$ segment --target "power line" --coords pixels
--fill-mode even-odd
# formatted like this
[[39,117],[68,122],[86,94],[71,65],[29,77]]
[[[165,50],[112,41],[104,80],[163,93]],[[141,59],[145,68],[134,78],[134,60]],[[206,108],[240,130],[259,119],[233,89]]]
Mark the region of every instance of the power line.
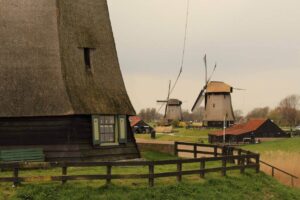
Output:
[[[185,28],[184,37],[183,46],[181,62],[180,69],[177,77],[175,83],[174,81],[174,85],[170,88],[172,89],[170,90],[168,95],[170,96],[174,90],[183,71],[184,61],[186,49],[187,37],[188,28],[189,18],[189,12],[190,4],[190,0],[187,0],[187,6],[186,15]],[[161,112],[160,111],[164,105],[165,104],[162,104],[157,112]]]
[[186,47],[187,36],[188,28],[189,18],[189,14],[190,0],[187,0],[187,8],[186,13],[185,30],[184,37],[183,48],[181,61],[180,70],[175,82],[174,83],[174,84],[170,92],[170,96],[171,95],[176,86],[181,75],[183,71],[184,62]]

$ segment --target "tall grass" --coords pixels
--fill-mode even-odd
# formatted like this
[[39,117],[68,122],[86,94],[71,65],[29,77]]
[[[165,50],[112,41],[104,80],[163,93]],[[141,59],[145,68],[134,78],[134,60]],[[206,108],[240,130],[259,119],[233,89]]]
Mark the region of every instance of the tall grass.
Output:
[[[288,172],[300,178],[300,153],[295,153],[280,151],[269,151],[261,154],[261,160],[262,160],[269,163],[278,168]],[[275,177],[283,183],[287,185],[291,185],[291,177],[281,172],[275,170]],[[264,165],[261,165],[261,169],[268,174],[272,174],[271,168]],[[294,179],[294,183],[296,187],[300,188],[300,180],[298,179]]]
[[[249,145],[242,147],[248,150],[257,152],[261,154],[261,160],[265,161],[281,169],[297,176],[300,178],[300,138],[288,138],[286,139],[267,142],[263,142],[257,145]],[[291,186],[291,181],[290,177],[280,172],[275,171],[275,177],[283,183]],[[271,174],[271,168],[266,166],[262,165],[262,170],[268,174]],[[295,186],[300,187],[300,179],[295,180]]]

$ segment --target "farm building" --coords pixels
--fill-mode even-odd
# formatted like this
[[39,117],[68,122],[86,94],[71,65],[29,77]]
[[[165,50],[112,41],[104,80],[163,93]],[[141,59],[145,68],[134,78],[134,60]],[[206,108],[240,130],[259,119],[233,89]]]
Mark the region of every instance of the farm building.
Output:
[[152,127],[139,117],[137,116],[133,116],[129,118],[130,124],[131,127],[133,132],[136,133],[150,133],[154,130],[153,127]]
[[[251,141],[255,141],[255,139],[260,138],[266,138],[287,137],[288,135],[274,123],[269,119],[253,119],[251,120],[250,120],[246,123],[242,124],[238,124],[226,129],[225,134],[226,138],[226,142],[233,143],[242,142],[246,139],[250,139]],[[224,133],[223,130],[219,130],[209,134],[209,142],[212,143],[219,143],[223,142],[223,137]]]
[[0,150],[11,150],[42,149],[46,161],[82,161],[126,159],[139,157],[139,153],[129,122],[129,116],[136,114],[127,94],[119,66],[109,14],[106,0],[62,0],[58,1],[40,0],[0,0],[0,14],[0,97]]

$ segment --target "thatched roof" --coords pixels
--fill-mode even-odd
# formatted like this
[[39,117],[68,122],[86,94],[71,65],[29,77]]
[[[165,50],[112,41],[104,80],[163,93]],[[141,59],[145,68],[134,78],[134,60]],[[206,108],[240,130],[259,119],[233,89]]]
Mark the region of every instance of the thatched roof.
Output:
[[175,105],[173,106],[178,106],[182,105],[182,101],[181,101],[177,99],[169,99],[168,102],[169,107],[170,106]]
[[232,91],[232,87],[229,85],[223,82],[216,81],[212,81],[208,83],[207,88],[207,93],[231,93]]
[[[0,117],[43,116],[81,114],[135,114],[134,110],[127,94],[119,66],[106,0],[66,0],[60,1],[38,0],[0,0],[0,97]],[[92,68],[89,72],[86,68],[82,48],[91,48],[91,58]]]

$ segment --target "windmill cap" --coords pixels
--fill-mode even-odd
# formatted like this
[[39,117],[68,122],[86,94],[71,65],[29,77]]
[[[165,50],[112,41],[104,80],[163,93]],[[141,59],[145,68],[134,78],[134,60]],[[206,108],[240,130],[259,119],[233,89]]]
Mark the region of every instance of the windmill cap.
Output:
[[233,89],[232,86],[229,85],[223,82],[216,81],[212,81],[208,83],[207,88],[207,93],[231,93]]
[[169,99],[168,101],[168,105],[181,105],[182,103],[183,102],[177,99]]

